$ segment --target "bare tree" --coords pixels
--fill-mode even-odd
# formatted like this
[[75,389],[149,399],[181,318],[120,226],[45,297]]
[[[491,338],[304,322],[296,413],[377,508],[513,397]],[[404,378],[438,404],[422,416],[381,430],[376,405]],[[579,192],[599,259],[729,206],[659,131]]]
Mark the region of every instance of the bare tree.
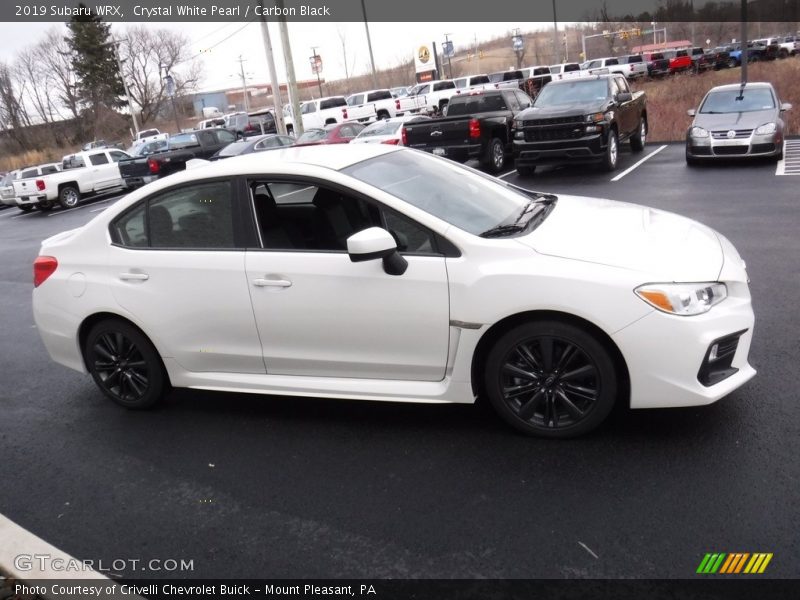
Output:
[[347,47],[347,33],[346,29],[342,27],[342,24],[337,24],[337,32],[342,48],[342,62],[345,72],[345,80],[349,80],[354,70],[356,59],[356,54],[354,51],[351,62],[348,62]]
[[181,96],[195,89],[201,78],[202,70],[200,63],[191,56],[190,43],[187,37],[181,33],[165,29],[155,29],[145,26],[127,28],[126,39],[120,46],[124,75],[128,84],[131,99],[139,108],[142,125],[152,121],[167,107],[167,88],[164,75],[167,71],[175,81],[175,96]]
[[45,37],[37,47],[36,53],[43,66],[50,75],[50,80],[53,86],[52,93],[57,101],[56,110],[60,116],[58,104],[65,108],[75,121],[80,121],[80,108],[79,99],[76,87],[76,79],[72,68],[70,50],[63,33],[56,28],[52,28],[47,33]]
[[22,98],[24,94],[24,83],[19,81],[17,72],[6,63],[0,63],[0,127],[7,133],[8,137],[18,144],[23,151],[29,147],[26,128],[30,123]]
[[40,51],[40,45],[36,45],[23,50],[18,53],[14,68],[18,80],[26,82],[23,92],[25,96],[23,101],[35,111],[35,116],[37,120],[46,124],[53,122],[55,110],[53,92],[54,87],[51,74],[41,60]]

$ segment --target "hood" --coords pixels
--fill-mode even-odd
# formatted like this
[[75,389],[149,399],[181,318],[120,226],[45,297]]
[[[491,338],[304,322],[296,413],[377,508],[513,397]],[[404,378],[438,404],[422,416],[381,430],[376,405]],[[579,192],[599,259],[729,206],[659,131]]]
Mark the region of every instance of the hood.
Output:
[[566,116],[575,116],[589,114],[596,112],[604,112],[609,102],[605,99],[594,103],[580,102],[554,106],[534,106],[526,110],[515,118],[525,120],[529,119],[546,118]]
[[777,122],[776,109],[769,109],[767,110],[751,111],[720,114],[709,114],[699,113],[695,118],[693,125],[702,127],[708,130],[735,129],[754,129],[768,122]]
[[542,254],[594,263],[646,273],[643,278],[648,281],[684,282],[716,281],[723,263],[722,247],[716,233],[711,229],[693,220],[667,212],[643,206],[615,201],[571,196],[560,196],[556,206],[546,220],[530,234],[516,239]]

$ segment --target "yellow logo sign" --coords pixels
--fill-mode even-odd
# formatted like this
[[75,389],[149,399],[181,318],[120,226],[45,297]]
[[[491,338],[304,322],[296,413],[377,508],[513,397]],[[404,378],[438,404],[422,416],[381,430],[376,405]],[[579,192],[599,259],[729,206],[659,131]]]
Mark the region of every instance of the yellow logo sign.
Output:
[[421,46],[418,51],[418,58],[421,63],[427,63],[430,59],[430,51],[427,46]]

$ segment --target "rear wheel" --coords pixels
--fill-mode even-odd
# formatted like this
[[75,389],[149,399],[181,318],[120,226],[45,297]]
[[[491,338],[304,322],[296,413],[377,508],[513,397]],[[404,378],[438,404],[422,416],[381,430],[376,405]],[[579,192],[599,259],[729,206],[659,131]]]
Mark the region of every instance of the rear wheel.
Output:
[[54,206],[53,203],[49,202],[40,202],[38,206],[39,210],[43,212],[47,212],[51,210]]
[[107,319],[93,326],[87,337],[84,352],[86,364],[96,383],[103,393],[116,403],[130,409],[142,409],[151,407],[160,400],[168,386],[167,377],[161,360],[154,346],[140,331],[123,321],[116,319]]
[[616,130],[612,128],[609,132],[607,140],[606,151],[602,162],[603,166],[606,171],[612,171],[617,169],[619,148],[618,147],[618,138]]
[[502,170],[505,164],[505,148],[503,142],[498,138],[493,138],[490,143],[487,149],[487,154],[484,160],[484,164],[491,172],[496,173]]
[[611,355],[596,338],[578,326],[558,321],[539,321],[525,324],[510,331],[501,337],[489,353],[485,364],[484,381],[487,395],[498,414],[508,423],[524,433],[552,438],[567,438],[584,434],[600,425],[614,406],[618,388],[617,375]]
[[64,209],[76,207],[79,202],[80,196],[78,189],[72,186],[63,186],[59,192],[59,202]]
[[22,211],[27,213],[32,211],[34,207],[33,205],[18,205],[18,208]]
[[727,67],[730,68],[735,68],[739,66],[737,62],[734,58],[730,58],[727,62]]
[[641,116],[637,133],[630,138],[630,143],[632,151],[637,152],[643,152],[646,141],[647,127],[647,123],[645,118]]

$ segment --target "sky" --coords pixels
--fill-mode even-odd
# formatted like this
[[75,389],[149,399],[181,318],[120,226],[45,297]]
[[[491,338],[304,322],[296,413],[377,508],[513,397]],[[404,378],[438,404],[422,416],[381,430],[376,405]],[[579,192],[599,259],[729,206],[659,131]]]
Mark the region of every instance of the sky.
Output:
[[[147,25],[157,29],[173,29],[183,33],[190,39],[192,53],[198,56],[204,66],[205,75],[199,86],[200,90],[224,89],[241,86],[241,78],[238,60],[240,55],[246,60],[244,67],[249,84],[270,82],[259,23],[160,23]],[[515,27],[531,30],[552,27],[552,23],[375,23],[369,24],[376,69],[393,66],[412,58],[414,50],[420,43],[434,41],[439,45],[448,33],[456,48],[471,45],[475,36],[480,40],[507,34]],[[346,38],[348,70],[352,74],[369,73],[369,57],[364,23],[313,23],[289,22],[288,27],[296,78],[300,80],[315,78],[311,71],[309,60],[313,53],[311,47],[315,46],[323,61],[322,77],[329,80],[344,78],[345,71],[340,35]],[[10,61],[19,50],[40,40],[49,28],[58,27],[66,33],[66,26],[55,23],[0,23],[0,60]],[[269,28],[279,80],[285,81],[285,69],[277,23],[270,23]],[[128,26],[142,25],[139,23],[113,23],[112,32],[121,37]]]

